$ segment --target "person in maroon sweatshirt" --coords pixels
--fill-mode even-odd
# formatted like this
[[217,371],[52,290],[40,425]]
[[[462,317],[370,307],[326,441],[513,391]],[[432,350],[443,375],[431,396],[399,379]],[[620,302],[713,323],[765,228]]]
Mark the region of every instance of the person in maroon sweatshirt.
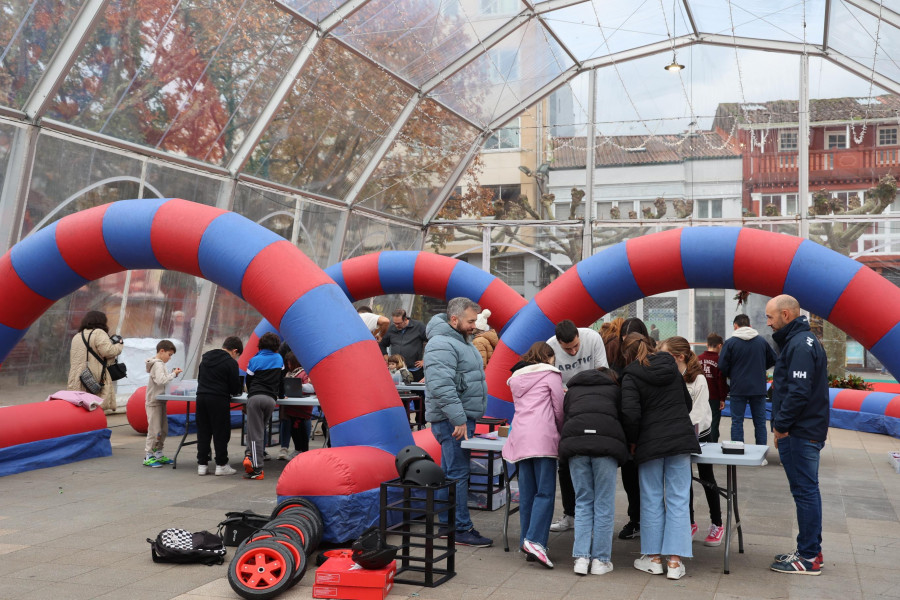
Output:
[[707,338],[707,350],[697,357],[701,366],[709,388],[709,401],[713,416],[709,438],[710,442],[717,442],[719,437],[719,426],[722,410],[729,391],[726,379],[718,368],[719,353],[723,345],[723,338],[716,333],[710,333]]

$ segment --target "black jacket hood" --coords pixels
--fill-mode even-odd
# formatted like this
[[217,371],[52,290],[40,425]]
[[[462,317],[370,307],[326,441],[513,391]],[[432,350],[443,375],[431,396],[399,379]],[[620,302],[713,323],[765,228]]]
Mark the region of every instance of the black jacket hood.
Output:
[[223,349],[216,349],[205,352],[202,356],[202,361],[206,362],[210,366],[217,366],[227,361],[232,359],[229,353]]
[[649,355],[648,358],[649,365],[645,366],[637,361],[635,361],[625,367],[624,374],[629,374],[653,386],[665,386],[680,376],[673,357],[668,352],[662,352]]
[[567,387],[570,388],[577,386],[610,385],[618,385],[612,380],[611,376],[612,372],[608,373],[604,373],[595,369],[579,372],[568,381]]

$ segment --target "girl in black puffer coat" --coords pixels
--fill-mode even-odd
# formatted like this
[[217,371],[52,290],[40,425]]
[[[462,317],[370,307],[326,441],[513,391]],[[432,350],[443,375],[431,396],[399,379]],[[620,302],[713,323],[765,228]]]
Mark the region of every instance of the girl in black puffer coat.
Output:
[[635,561],[634,568],[654,574],[663,574],[661,554],[669,555],[667,577],[679,580],[686,573],[681,558],[692,556],[689,508],[689,497],[691,482],[691,454],[701,451],[689,416],[692,400],[673,358],[669,353],[651,353],[652,342],[641,334],[631,333],[624,339],[623,352],[627,363],[622,380],[622,417],[625,433],[638,465],[641,497],[641,548],[643,556]]
[[615,373],[606,368],[579,373],[570,379],[564,403],[564,418],[559,447],[560,456],[568,459],[571,476],[575,491],[575,524],[573,554],[575,561],[574,571],[578,574],[603,574],[612,570],[611,551],[614,523],[616,471],[628,456],[625,434],[620,421],[621,397]]

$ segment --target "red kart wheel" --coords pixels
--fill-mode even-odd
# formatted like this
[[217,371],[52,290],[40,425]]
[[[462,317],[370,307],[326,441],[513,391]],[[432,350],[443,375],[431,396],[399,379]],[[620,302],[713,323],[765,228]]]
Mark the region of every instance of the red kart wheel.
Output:
[[254,600],[267,600],[276,596],[291,586],[295,567],[293,555],[285,546],[271,539],[264,539],[246,544],[240,552],[236,553],[228,569],[228,581],[234,591],[243,598]]

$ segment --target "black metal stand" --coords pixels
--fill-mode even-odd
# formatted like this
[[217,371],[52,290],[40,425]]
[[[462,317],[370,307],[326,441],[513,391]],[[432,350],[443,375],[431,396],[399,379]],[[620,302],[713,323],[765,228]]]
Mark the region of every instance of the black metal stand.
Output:
[[[398,479],[380,484],[380,528],[385,535],[394,534],[402,537],[397,556],[398,566],[394,581],[398,583],[435,587],[455,576],[455,526],[456,480],[448,480],[440,486],[421,486],[403,483]],[[441,525],[437,517],[442,513],[448,513],[448,528],[446,542],[440,539],[438,529]],[[390,513],[400,513],[400,522],[388,527]],[[436,498],[438,491],[446,490],[448,498],[444,500]],[[389,496],[396,496],[398,492],[403,496],[398,500],[389,503]],[[444,561],[444,567],[435,566]],[[421,551],[413,555],[413,549]]]

